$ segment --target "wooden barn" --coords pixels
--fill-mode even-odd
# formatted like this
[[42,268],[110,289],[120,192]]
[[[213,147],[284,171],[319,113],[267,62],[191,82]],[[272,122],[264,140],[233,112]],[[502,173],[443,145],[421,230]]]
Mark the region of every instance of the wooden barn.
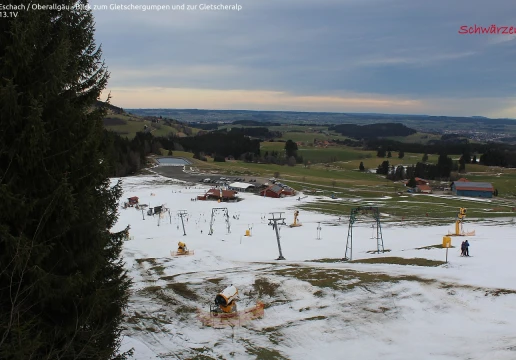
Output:
[[452,191],[454,195],[461,196],[471,197],[492,198],[493,196],[494,189],[491,183],[463,181],[457,181],[452,183]]
[[288,188],[284,188],[278,185],[273,185],[259,192],[260,196],[270,197],[275,198],[281,198],[287,196],[291,196],[295,195],[295,190]]

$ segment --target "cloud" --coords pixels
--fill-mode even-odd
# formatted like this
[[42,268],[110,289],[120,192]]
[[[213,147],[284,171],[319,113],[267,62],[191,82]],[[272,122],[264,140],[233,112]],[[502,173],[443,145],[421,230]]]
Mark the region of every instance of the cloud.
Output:
[[494,100],[490,98],[455,99],[443,98],[422,99],[370,94],[347,93],[305,96],[286,92],[266,91],[234,90],[204,89],[190,88],[137,87],[133,88],[114,88],[112,103],[125,108],[195,108],[223,110],[228,109],[303,111],[330,112],[366,112],[379,112],[397,114],[423,114],[464,116],[464,109],[468,109],[468,115],[474,115],[498,117],[514,117],[516,104],[512,98],[502,98]]
[[[516,43],[510,35],[462,35],[458,33],[460,26],[478,24],[516,25],[512,17],[514,0],[499,0],[492,2],[473,0],[418,2],[410,0],[321,0],[317,2],[305,0],[284,0],[280,2],[271,0],[242,0],[242,11],[95,11],[98,43],[102,43],[105,59],[111,73],[110,88],[170,88],[230,91],[235,89],[290,94],[297,97],[325,98],[343,94],[374,94],[375,98],[431,99],[489,99],[506,98],[516,95],[516,73],[513,60],[516,53]],[[371,103],[362,103],[362,111],[367,112]],[[469,113],[468,108],[450,110]],[[196,107],[203,108],[203,101],[199,99]],[[222,0],[223,4],[235,3]]]
[[[501,34],[499,35],[495,35],[491,38],[489,40],[489,44],[498,44],[516,40],[516,34]],[[514,32],[516,33],[516,25],[514,25]]]
[[462,58],[472,56],[476,54],[476,52],[471,51],[469,52],[456,53],[440,54],[427,54],[423,56],[415,57],[399,57],[387,58],[379,56],[373,58],[360,61],[357,65],[360,66],[367,66],[390,65],[396,65],[400,64],[409,65],[418,65],[422,66],[432,64],[449,60],[453,60]]
[[[246,105],[253,109],[267,108],[273,110],[283,107],[288,110],[303,109],[307,111],[321,111],[326,108],[330,111],[340,111],[345,108],[354,111],[364,106],[374,109],[381,109],[386,110],[396,108],[404,108],[414,111],[421,102],[414,100],[383,96],[379,97],[372,94],[353,94],[305,96],[299,96],[285,92],[265,91],[233,90],[201,89],[175,88],[139,88],[128,88],[112,89],[127,101],[124,105],[133,108],[143,107],[147,104],[151,103],[153,107],[162,108],[166,107],[193,108],[197,107],[198,99],[202,99],[204,108],[215,109],[226,109],[230,105],[237,108],[244,109]],[[115,96],[114,103],[117,100]]]

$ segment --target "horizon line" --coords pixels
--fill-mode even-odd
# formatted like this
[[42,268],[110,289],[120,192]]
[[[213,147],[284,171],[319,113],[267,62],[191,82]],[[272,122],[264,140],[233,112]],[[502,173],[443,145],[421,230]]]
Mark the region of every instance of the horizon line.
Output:
[[[263,110],[241,109],[213,109],[191,108],[165,108],[161,107],[157,108],[153,107],[149,108],[127,108],[119,107],[125,110],[190,110],[213,111],[234,111],[257,112],[275,112],[292,113],[323,114],[364,115],[377,115],[400,116],[408,116],[431,117],[465,118],[479,118],[493,120],[516,120],[516,118],[492,118],[478,115],[462,116],[439,115],[417,114],[384,113],[356,112],[343,112],[321,111],[304,111],[282,110]],[[117,105],[109,104],[115,106]]]

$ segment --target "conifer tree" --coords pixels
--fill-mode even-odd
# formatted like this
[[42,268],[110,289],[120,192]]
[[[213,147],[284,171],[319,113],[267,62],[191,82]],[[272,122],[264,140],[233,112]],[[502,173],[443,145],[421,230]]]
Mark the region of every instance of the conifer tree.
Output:
[[[19,11],[17,17],[2,18],[0,26],[0,196],[3,205],[0,214],[0,359],[123,359],[129,354],[118,354],[123,311],[127,303],[130,282],[120,257],[125,231],[110,233],[117,218],[117,203],[121,193],[120,183],[113,186],[107,176],[109,163],[102,149],[104,109],[93,106],[108,82],[108,74],[101,58],[101,52],[94,42],[94,23],[91,11],[81,7],[71,8],[75,1],[63,0],[58,4],[71,6],[61,10]],[[41,5],[52,3],[40,0]],[[20,1],[27,6],[30,2]],[[85,1],[77,4],[85,6]]]

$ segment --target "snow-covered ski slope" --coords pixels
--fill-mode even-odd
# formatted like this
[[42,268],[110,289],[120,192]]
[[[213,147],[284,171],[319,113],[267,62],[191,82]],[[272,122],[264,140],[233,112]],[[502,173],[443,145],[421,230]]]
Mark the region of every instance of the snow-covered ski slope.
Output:
[[[380,359],[387,360],[440,359],[516,359],[516,276],[513,257],[516,252],[516,232],[511,218],[480,223],[466,221],[465,230],[476,230],[476,236],[469,237],[471,258],[459,257],[461,237],[453,237],[448,264],[434,267],[379,264],[309,262],[318,259],[344,258],[348,225],[348,213],[338,217],[300,211],[299,220],[303,225],[297,228],[281,227],[281,244],[285,261],[276,261],[278,250],[275,233],[267,221],[270,212],[283,210],[287,225],[293,222],[293,212],[299,204],[316,200],[310,196],[300,201],[295,198],[272,199],[244,193],[239,194],[244,200],[237,203],[220,203],[209,201],[191,201],[209,188],[199,185],[187,189],[183,183],[157,176],[123,178],[124,198],[138,196],[141,203],[170,208],[172,216],[165,214],[158,225],[158,216],[150,217],[133,208],[121,209],[115,231],[131,225],[130,240],[126,241],[123,255],[134,284],[125,326],[123,349],[135,348],[135,359]],[[384,254],[371,254],[376,248],[371,218],[361,217],[354,227],[353,260],[384,257],[421,258],[445,261],[445,249],[417,249],[442,243],[442,236],[455,227],[451,218],[449,226],[417,227],[413,224],[391,223],[383,225]],[[265,317],[240,327],[217,329],[203,326],[196,316],[197,309],[207,310],[215,295],[233,283],[240,292],[239,309],[254,305],[258,299],[266,304]],[[230,221],[229,235],[222,212],[216,215],[212,236],[208,235],[212,208],[228,207]],[[176,250],[178,241],[183,241],[196,253],[192,256],[170,257],[170,250]],[[185,237],[177,210],[186,210]],[[317,225],[321,222],[321,240],[317,240]],[[252,237],[243,236],[251,227]]]

